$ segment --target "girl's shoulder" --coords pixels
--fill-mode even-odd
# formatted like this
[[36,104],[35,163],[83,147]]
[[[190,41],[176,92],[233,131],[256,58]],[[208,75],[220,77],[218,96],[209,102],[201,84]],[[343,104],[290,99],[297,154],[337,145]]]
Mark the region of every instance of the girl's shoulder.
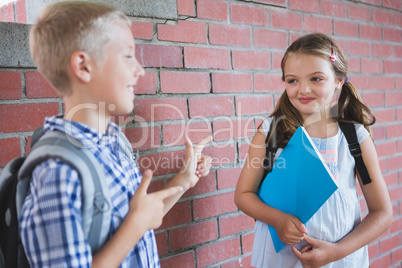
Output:
[[365,125],[359,124],[353,124],[355,125],[356,133],[359,144],[363,142],[366,138],[370,136],[370,134],[368,130],[363,126]]
[[271,124],[273,120],[273,118],[272,117],[268,117],[262,122],[261,126],[266,136],[267,134],[268,136],[269,129],[270,131]]

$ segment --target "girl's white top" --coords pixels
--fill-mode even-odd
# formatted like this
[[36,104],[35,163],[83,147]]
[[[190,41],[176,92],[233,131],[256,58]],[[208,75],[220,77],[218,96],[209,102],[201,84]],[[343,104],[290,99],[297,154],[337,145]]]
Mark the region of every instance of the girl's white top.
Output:
[[[360,207],[357,193],[354,169],[355,165],[355,161],[349,151],[347,140],[338,125],[338,132],[335,136],[325,139],[311,138],[313,142],[322,155],[334,177],[339,187],[338,189],[306,224],[307,234],[311,237],[325,241],[336,242],[341,239],[355,228],[361,221]],[[301,262],[296,258],[291,249],[291,246],[287,245],[278,253],[276,253],[269,231],[268,225],[260,221],[256,221],[255,228],[255,235],[253,247],[251,265],[257,267],[286,267],[302,267]],[[369,267],[367,245],[344,258],[323,267],[339,268],[356,267]],[[362,125],[355,124],[358,141],[360,143],[371,135]],[[267,135],[272,118],[268,118],[263,123],[263,129]],[[299,250],[307,244],[304,240],[294,246]],[[278,157],[282,149],[278,149],[277,153],[275,157]]]

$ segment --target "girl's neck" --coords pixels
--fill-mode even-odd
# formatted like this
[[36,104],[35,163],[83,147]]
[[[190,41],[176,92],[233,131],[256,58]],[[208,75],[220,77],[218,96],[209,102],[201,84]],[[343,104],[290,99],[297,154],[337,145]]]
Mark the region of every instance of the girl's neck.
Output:
[[329,111],[322,111],[312,115],[307,118],[304,119],[304,121],[303,125],[311,137],[319,138],[323,139],[335,136],[336,135],[338,131],[338,127],[336,123],[336,120],[332,117],[330,115]]

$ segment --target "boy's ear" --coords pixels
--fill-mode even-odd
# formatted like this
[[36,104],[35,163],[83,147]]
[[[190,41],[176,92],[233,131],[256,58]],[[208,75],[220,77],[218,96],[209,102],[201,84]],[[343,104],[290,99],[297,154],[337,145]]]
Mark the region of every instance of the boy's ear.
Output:
[[73,75],[82,82],[87,83],[91,81],[92,67],[91,59],[89,55],[86,53],[82,51],[77,51],[72,54],[70,61],[70,65]]

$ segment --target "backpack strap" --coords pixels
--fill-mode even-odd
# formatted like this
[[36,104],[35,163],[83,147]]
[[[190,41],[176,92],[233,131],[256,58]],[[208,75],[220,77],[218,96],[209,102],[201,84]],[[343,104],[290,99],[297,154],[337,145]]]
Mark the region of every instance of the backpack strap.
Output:
[[363,185],[369,184],[372,181],[369,175],[366,167],[363,160],[361,152],[361,149],[357,138],[356,131],[355,127],[353,123],[339,122],[338,123],[347,140],[350,152],[354,158],[355,159],[356,167],[362,181]]
[[[269,137],[270,137],[274,127],[275,120],[274,117],[270,124],[268,133],[267,134],[265,141],[266,149],[266,153],[263,164],[264,169],[264,173],[261,180],[260,184],[258,188],[260,188],[260,187],[268,174],[269,173],[271,172],[274,164],[275,159],[275,155],[278,148],[274,145],[276,145],[276,142],[273,138],[268,144]],[[276,135],[272,136],[275,137],[275,136]]]
[[[104,243],[108,237],[111,219],[111,202],[108,187],[104,179],[104,175],[100,164],[93,154],[83,146],[80,142],[60,131],[53,131],[47,133],[35,144],[20,170],[19,175],[19,182],[17,187],[21,188],[21,195],[17,197],[17,207],[21,208],[28,191],[30,182],[31,174],[34,168],[43,161],[56,158],[68,164],[78,172],[81,181],[82,195],[82,225],[85,236],[94,254]],[[18,214],[20,217],[20,212],[18,209]]]

